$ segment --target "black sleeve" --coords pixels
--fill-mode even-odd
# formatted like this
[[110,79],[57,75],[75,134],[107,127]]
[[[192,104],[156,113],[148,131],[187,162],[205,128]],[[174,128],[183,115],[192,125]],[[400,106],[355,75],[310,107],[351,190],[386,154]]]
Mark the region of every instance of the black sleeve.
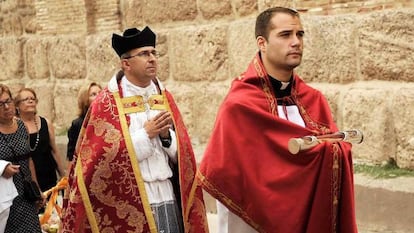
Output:
[[73,121],[71,126],[68,130],[67,137],[68,135],[67,154],[67,159],[70,161],[72,161],[75,150],[76,144],[80,131],[82,125],[82,121],[79,125],[79,123],[75,121]]

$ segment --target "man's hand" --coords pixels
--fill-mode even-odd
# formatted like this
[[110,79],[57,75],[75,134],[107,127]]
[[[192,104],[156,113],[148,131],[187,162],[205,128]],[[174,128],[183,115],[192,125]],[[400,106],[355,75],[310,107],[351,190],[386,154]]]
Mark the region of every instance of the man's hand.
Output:
[[5,178],[9,178],[18,173],[20,170],[19,171],[20,165],[8,164],[5,168],[2,175]]
[[166,111],[163,111],[158,114],[152,119],[151,119],[144,123],[144,128],[146,131],[150,139],[151,139],[159,135],[163,138],[167,138],[169,135],[169,129],[171,128],[172,122],[172,118],[170,112]]

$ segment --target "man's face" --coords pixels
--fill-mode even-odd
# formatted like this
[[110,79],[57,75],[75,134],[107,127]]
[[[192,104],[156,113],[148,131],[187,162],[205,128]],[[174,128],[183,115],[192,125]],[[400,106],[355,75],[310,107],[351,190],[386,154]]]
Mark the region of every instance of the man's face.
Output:
[[134,77],[142,81],[151,80],[156,77],[157,71],[157,52],[154,47],[150,46],[147,46],[135,49],[130,51],[130,57],[122,60],[122,64],[125,72],[130,74]]
[[265,65],[266,69],[277,70],[283,69],[287,71],[292,70],[301,63],[303,48],[303,39],[304,31],[299,18],[285,13],[277,13],[271,18],[270,24],[272,25],[267,39],[260,36],[257,39],[257,43],[261,52],[263,61]]

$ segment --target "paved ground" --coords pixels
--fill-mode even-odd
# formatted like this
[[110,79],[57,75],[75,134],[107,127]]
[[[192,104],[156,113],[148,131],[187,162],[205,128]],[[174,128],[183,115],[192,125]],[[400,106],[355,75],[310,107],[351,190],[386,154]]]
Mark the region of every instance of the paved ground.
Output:
[[[354,176],[355,186],[356,214],[359,233],[414,233],[414,178],[401,177],[393,179],[375,179],[357,174]],[[217,233],[217,216],[215,213],[215,200],[207,194],[205,197],[206,206],[208,211],[207,215],[210,229],[210,233]]]
[[[208,213],[207,215],[209,227],[210,233],[217,233],[217,216],[216,214]],[[407,232],[387,231],[381,230],[371,230],[359,229],[359,233],[409,233]]]

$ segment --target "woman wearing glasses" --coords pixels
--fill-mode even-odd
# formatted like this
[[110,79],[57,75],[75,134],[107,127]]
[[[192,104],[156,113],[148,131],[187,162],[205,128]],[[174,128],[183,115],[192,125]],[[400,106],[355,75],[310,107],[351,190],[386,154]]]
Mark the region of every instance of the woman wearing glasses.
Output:
[[41,233],[41,230],[37,213],[36,203],[26,200],[23,195],[23,183],[24,179],[36,179],[33,162],[29,157],[30,147],[28,138],[29,136],[23,121],[15,117],[15,107],[11,93],[7,86],[0,84],[0,233],[13,233],[18,232]]
[[65,174],[64,167],[61,161],[61,157],[56,147],[54,128],[48,119],[37,115],[37,106],[38,100],[35,91],[30,88],[24,88],[19,90],[16,96],[15,102],[18,116],[25,124],[28,129],[30,136],[30,150],[36,170],[37,179],[41,190],[45,191],[55,186],[57,182],[57,177],[56,170],[62,178]]

